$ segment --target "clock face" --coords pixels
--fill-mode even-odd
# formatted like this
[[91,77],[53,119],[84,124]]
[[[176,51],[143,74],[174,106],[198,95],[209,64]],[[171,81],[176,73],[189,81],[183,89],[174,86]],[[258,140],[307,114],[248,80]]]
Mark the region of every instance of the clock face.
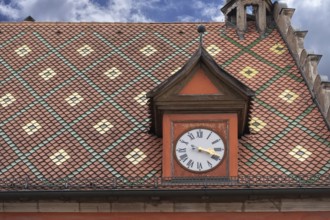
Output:
[[202,128],[196,128],[188,131],[181,135],[177,142],[175,146],[175,155],[178,162],[185,168],[191,171],[198,172],[206,172],[214,168],[221,163],[224,157],[225,153],[225,148],[224,143],[220,136],[215,132],[211,130]]

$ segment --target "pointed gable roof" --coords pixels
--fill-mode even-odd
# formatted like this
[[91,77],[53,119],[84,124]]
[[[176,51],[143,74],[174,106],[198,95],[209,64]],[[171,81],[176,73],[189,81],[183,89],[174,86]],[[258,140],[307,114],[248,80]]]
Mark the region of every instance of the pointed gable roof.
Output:
[[[238,132],[240,136],[247,132],[248,132],[248,120],[249,104],[253,95],[254,97],[254,91],[220,67],[209,53],[200,45],[198,49],[184,66],[184,67],[148,93],[147,92],[147,97],[151,99],[150,104],[152,115],[152,126],[151,131],[153,132],[158,136],[162,137],[162,118],[164,113],[198,113],[202,114],[211,113],[237,113],[239,119]],[[211,86],[216,86],[221,93],[209,94],[207,90],[204,94],[182,94],[181,91],[188,86],[191,81],[196,74],[206,74],[204,75],[210,79],[205,82],[212,82]],[[202,91],[203,87],[198,90]]]
[[203,46],[200,46],[194,54],[182,68],[177,72],[162,83],[147,93],[147,97],[150,98],[156,97],[167,91],[167,89],[174,85],[183,78],[190,74],[193,69],[200,63],[201,63],[208,67],[211,72],[218,78],[224,81],[228,85],[237,90],[241,94],[247,96],[245,97],[250,97],[254,96],[254,91],[227,72],[219,66],[213,58]]

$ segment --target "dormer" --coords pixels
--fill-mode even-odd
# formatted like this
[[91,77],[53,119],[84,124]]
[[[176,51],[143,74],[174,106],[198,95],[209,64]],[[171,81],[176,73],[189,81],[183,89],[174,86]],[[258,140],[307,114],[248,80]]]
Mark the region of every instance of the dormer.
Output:
[[265,32],[267,27],[268,22],[272,16],[273,6],[271,0],[227,0],[225,6],[221,10],[225,16],[226,24],[230,26],[235,26],[237,29],[237,33],[242,40],[244,38],[244,34],[247,30],[249,21],[254,22],[257,30],[262,36]]
[[241,136],[248,132],[249,108],[251,99],[254,95],[254,91],[249,88],[219,66],[209,53],[201,45],[196,52],[181,70],[180,70],[147,94],[150,99],[152,119],[152,127],[151,131],[161,138],[163,134],[163,115],[168,114],[236,114],[238,117],[238,136]]

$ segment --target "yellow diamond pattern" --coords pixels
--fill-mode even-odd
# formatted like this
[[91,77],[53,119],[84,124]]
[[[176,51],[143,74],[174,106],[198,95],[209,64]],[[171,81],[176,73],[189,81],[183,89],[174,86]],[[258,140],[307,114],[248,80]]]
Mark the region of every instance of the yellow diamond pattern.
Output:
[[150,56],[156,52],[158,51],[153,47],[151,45],[147,45],[147,46],[141,49],[140,52],[142,52],[144,55],[149,56]]
[[289,90],[285,90],[283,93],[281,93],[279,97],[283,100],[289,103],[292,103],[300,96],[295,93]]
[[297,159],[301,162],[303,162],[307,159],[313,154],[306,149],[301,146],[300,147],[299,145],[295,147],[289,154]]
[[137,165],[138,164],[144,159],[147,157],[142,151],[137,148],[135,148],[132,152],[127,155],[126,154],[126,158],[134,165]]
[[221,50],[221,49],[215,45],[211,45],[206,48],[206,49],[211,56],[215,56],[222,51]]
[[106,72],[104,74],[112,80],[119,76],[120,74],[121,76],[121,71],[120,71],[116,68],[114,67],[112,68]]
[[70,106],[74,106],[76,105],[84,99],[84,98],[77,93],[76,92],[74,93],[65,99],[65,100]]
[[56,75],[56,71],[55,73],[51,68],[48,68],[39,74],[43,79],[47,81],[48,80],[55,76]]
[[110,122],[105,119],[101,121],[95,125],[94,124],[94,128],[101,134],[104,134],[112,128],[114,127]]
[[240,74],[241,74],[246,77],[246,78],[251,79],[260,72],[251,67],[248,66],[246,67],[241,71],[240,70]]
[[270,48],[271,51],[279,55],[281,55],[286,52],[285,46],[284,46],[280,44],[275,44],[274,46]]
[[141,105],[146,105],[148,100],[147,100],[146,96],[146,92],[142,92],[142,93],[135,97],[134,99]]
[[64,150],[62,149],[60,150],[56,153],[54,155],[50,156],[50,159],[58,166],[65,162],[66,161],[70,158],[70,155]]
[[28,53],[32,51],[27,45],[25,45],[15,50],[16,53],[21,57],[23,57],[28,54]]
[[77,50],[79,54],[80,53],[82,56],[86,56],[88,55],[94,51],[89,45],[86,45]]
[[24,126],[22,127],[25,132],[29,135],[31,135],[38,131],[42,126],[35,120],[32,121]]
[[267,124],[258,118],[257,117],[253,117],[251,120],[250,125],[250,129],[251,127],[254,131],[258,132],[262,130]]
[[15,97],[9,93],[4,96],[0,98],[0,104],[2,107],[6,107],[16,101]]

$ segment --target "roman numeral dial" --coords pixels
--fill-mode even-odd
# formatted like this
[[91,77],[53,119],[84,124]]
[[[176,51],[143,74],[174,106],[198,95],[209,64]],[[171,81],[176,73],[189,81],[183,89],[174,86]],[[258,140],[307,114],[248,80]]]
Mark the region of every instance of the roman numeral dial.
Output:
[[188,131],[182,134],[176,142],[174,152],[176,159],[180,165],[184,168],[194,172],[205,172],[209,171],[219,165],[225,156],[226,151],[224,143],[221,137],[214,131],[208,129],[200,128],[196,128]]

